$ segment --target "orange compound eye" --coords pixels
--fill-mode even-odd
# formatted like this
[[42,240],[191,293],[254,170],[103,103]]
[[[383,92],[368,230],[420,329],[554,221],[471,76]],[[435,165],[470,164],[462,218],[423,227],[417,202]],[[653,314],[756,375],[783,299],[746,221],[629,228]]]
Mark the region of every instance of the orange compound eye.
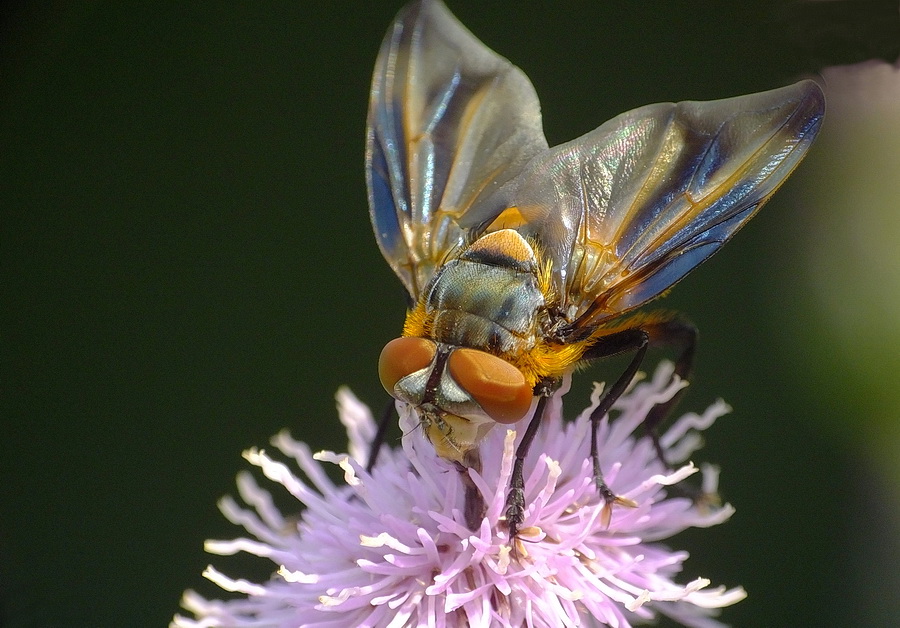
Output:
[[453,378],[482,408],[495,422],[506,424],[515,423],[527,413],[531,405],[534,390],[527,383],[524,376],[516,367],[502,359],[482,351],[472,349],[462,348],[452,352],[448,361],[448,368]]
[[394,395],[394,388],[397,382],[404,377],[427,367],[431,362],[436,352],[436,345],[431,341],[423,338],[411,337],[401,337],[390,341],[383,349],[380,355],[378,369],[381,382],[388,394]]

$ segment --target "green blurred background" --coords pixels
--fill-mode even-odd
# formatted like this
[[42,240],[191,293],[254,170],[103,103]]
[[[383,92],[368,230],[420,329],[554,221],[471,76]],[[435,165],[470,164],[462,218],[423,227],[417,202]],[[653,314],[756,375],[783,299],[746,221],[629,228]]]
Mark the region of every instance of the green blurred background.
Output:
[[[7,627],[164,626],[176,611],[183,588],[217,591],[202,580],[204,538],[235,535],[216,510],[215,499],[232,490],[242,451],[285,427],[317,448],[344,449],[332,395],[344,383],[378,410],[387,400],[374,371],[381,346],[399,332],[405,307],[400,286],[378,253],[367,216],[362,153],[369,78],[380,41],[400,3],[53,3],[6,5],[0,33],[0,268],[2,272],[2,407],[0,471],[0,625]],[[891,132],[858,133],[830,123],[810,157],[759,217],[714,259],[685,280],[664,304],[688,313],[702,331],[696,379],[681,409],[700,410],[720,395],[736,409],[711,430],[701,458],[722,464],[722,495],[737,507],[735,519],[718,529],[687,534],[673,542],[691,549],[690,574],[748,588],[750,597],[723,615],[736,626],[895,626],[900,616],[900,451],[897,304],[900,300],[899,150],[881,147]],[[717,98],[777,87],[829,64],[855,62],[873,54],[897,59],[896,2],[857,2],[843,30],[815,3],[580,3],[495,5],[459,0],[449,6],[480,39],[527,71],[542,99],[546,133],[552,145],[580,135],[621,111],[655,101]],[[885,188],[883,211],[862,194]],[[231,574],[259,575],[267,566],[252,563]],[[868,247],[876,235],[895,246]],[[581,379],[608,377],[603,367]]]

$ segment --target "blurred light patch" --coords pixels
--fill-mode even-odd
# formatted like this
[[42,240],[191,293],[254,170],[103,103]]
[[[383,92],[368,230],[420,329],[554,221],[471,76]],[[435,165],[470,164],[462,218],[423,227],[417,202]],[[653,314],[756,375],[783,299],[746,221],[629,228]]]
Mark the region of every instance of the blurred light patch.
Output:
[[827,98],[827,116],[815,169],[806,179],[815,209],[815,220],[809,220],[807,254],[817,302],[821,305],[821,314],[846,364],[849,377],[859,376],[869,387],[885,416],[871,418],[882,424],[871,444],[897,472],[895,479],[900,487],[900,466],[896,457],[900,449],[900,389],[894,381],[900,368],[900,66],[873,60],[856,65],[829,67],[822,72]]
[[858,599],[861,615],[858,626],[896,625],[900,576],[897,567],[900,556],[900,386],[896,383],[900,367],[900,65],[868,60],[859,64],[830,67],[821,72],[827,99],[826,120],[815,151],[800,179],[804,208],[801,250],[807,269],[793,289],[811,288],[805,299],[810,311],[797,318],[795,328],[811,371],[808,375],[823,422],[837,428],[840,440],[857,461],[854,476],[855,490],[845,508],[847,514],[848,546],[841,549],[850,556],[853,573],[848,574],[848,594]]

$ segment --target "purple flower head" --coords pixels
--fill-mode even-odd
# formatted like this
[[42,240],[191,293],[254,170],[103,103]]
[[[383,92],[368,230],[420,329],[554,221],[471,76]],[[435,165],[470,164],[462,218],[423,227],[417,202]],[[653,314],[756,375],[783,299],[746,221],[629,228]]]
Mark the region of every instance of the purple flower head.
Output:
[[[257,449],[245,452],[245,458],[299,501],[304,509],[299,520],[283,515],[249,473],[238,475],[238,491],[250,510],[225,497],[219,507],[229,520],[244,527],[250,536],[227,541],[208,541],[205,549],[219,556],[245,552],[270,560],[278,569],[267,582],[257,584],[227,576],[210,566],[203,575],[224,589],[243,595],[226,601],[208,600],[188,590],[181,603],[195,618],[175,616],[172,627],[423,626],[560,626],[603,625],[625,627],[666,615],[687,626],[714,627],[717,611],[746,597],[743,589],[710,588],[706,579],[675,583],[687,553],[672,550],[659,542],[689,527],[707,527],[726,521],[734,510],[667,493],[667,488],[699,471],[686,459],[701,445],[698,433],[729,410],[723,401],[716,402],[703,415],[687,414],[672,422],[660,440],[669,461],[683,466],[671,471],[660,462],[649,439],[640,437],[640,424],[653,406],[670,398],[685,384],[672,377],[672,365],[663,363],[651,380],[638,383],[614,405],[613,419],[605,418],[600,430],[600,458],[607,483],[616,494],[636,502],[636,508],[615,507],[608,527],[591,476],[589,454],[590,412],[597,403],[602,386],[595,386],[591,406],[570,422],[562,421],[562,391],[553,398],[526,464],[526,514],[516,551],[511,549],[503,515],[517,432],[495,428],[482,444],[483,472],[468,471],[488,506],[480,528],[472,532],[464,524],[462,483],[456,469],[438,457],[418,430],[414,413],[401,404],[402,448],[383,450],[371,475],[363,468],[376,427],[369,410],[344,388],[337,395],[340,418],[349,434],[349,454],[316,453],[281,431],[271,443],[293,463],[286,464]],[[703,490],[715,494],[718,473],[709,467],[702,471]],[[337,464],[344,472],[343,483],[336,485],[324,474],[324,464]]]

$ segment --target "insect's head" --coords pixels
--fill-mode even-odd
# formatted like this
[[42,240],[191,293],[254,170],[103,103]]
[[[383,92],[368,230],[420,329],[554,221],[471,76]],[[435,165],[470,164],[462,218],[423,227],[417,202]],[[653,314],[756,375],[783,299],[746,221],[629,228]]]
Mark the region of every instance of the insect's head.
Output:
[[496,423],[511,424],[526,416],[532,404],[533,390],[519,370],[507,361],[483,351],[437,343],[425,338],[402,337],[390,341],[382,351],[379,361],[379,373],[382,384],[389,394],[414,406],[425,434],[440,457],[464,464],[468,453],[473,450]]

